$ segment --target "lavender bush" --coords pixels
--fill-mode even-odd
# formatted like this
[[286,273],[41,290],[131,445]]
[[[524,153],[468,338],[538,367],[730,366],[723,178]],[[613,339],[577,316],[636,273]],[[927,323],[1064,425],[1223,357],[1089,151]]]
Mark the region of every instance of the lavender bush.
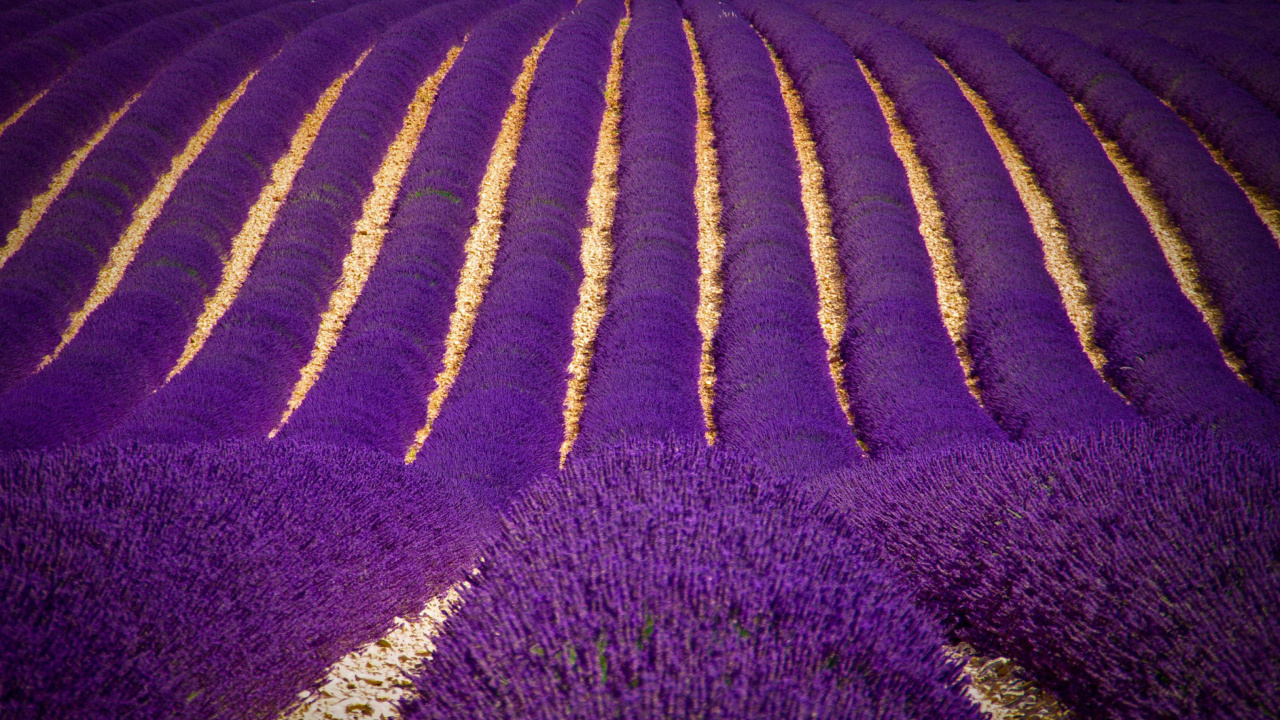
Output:
[[923,608],[944,614],[949,634],[982,650],[1010,656],[1086,718],[1266,718],[1280,711],[1274,689],[1280,680],[1280,625],[1271,610],[1280,600],[1280,570],[1275,551],[1280,544],[1280,458],[1273,449],[1234,444],[1206,430],[1157,425],[1098,432],[1019,447],[1004,445],[973,446],[931,459],[871,464],[832,479],[831,502],[844,507],[850,532],[865,540],[870,558],[894,565]]
[[78,718],[133,717],[216,719],[273,717],[344,654],[386,632],[393,616],[410,614],[464,576],[475,560],[466,499],[406,468],[399,458],[353,448],[277,444],[129,445],[0,454],[0,713],[9,718]]
[[695,443],[627,444],[610,452],[574,458],[562,473],[539,482],[509,511],[500,536],[483,550],[485,560],[440,640],[434,658],[415,681],[422,698],[410,704],[406,718],[771,717],[978,718],[977,709],[962,696],[957,667],[944,660],[938,624],[912,606],[876,564],[865,560],[858,541],[820,518],[824,514],[789,483],[780,482],[740,454]]
[[58,22],[95,9],[113,4],[113,0],[38,0],[24,4],[21,0],[7,0],[0,8],[0,48],[19,41]]

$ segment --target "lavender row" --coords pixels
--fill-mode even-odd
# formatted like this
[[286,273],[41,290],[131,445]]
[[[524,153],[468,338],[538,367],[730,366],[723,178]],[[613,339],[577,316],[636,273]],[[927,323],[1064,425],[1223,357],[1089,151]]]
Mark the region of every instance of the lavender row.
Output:
[[935,450],[1005,437],[967,391],[962,371],[939,313],[930,261],[918,228],[919,221],[903,168],[889,141],[888,129],[877,103],[848,47],[809,15],[771,0],[741,0],[738,5],[776,50],[801,93],[825,176],[847,305],[847,329],[840,346],[845,365],[844,377],[859,437],[875,458]]
[[980,119],[949,75],[926,48],[909,35],[873,17],[832,5],[813,4],[810,11],[852,47],[883,85],[915,142],[941,206],[969,305],[967,337],[985,407],[1006,432],[1021,440],[1091,428],[1101,423],[1136,420],[1136,415],[1098,376],[1084,354],[1044,263],[1043,251],[1003,164]]
[[139,25],[164,15],[190,7],[190,0],[140,0],[81,14],[0,52],[0,118],[8,118],[81,58]]
[[573,355],[572,321],[583,273],[580,260],[581,230],[588,222],[586,201],[591,182],[597,138],[605,107],[604,93],[614,31],[626,8],[622,0],[585,0],[558,24],[539,61],[529,95],[525,124],[506,199],[502,232],[490,282],[481,303],[462,367],[419,458],[435,471],[471,489],[490,507],[503,507],[530,479],[556,470],[564,434],[563,405],[568,387],[566,370]]
[[563,5],[527,0],[495,14],[475,29],[442,85],[406,175],[376,264],[318,381],[280,435],[330,443],[373,447],[395,455],[405,452],[427,415],[427,401],[442,358],[469,229],[475,219],[478,190],[525,55],[566,9]]
[[697,244],[698,226],[694,201],[696,108],[691,54],[684,35],[679,7],[673,0],[634,0],[623,53],[617,201],[612,232],[613,255],[607,289],[607,308],[597,332],[577,447],[582,451],[605,447],[629,436],[659,438],[669,433],[682,437],[700,437],[705,429],[697,391],[701,356],[701,336],[695,320],[699,301]]
[[959,685],[958,668],[944,659],[938,622],[913,607],[880,566],[868,561],[849,532],[820,519],[826,512],[745,459],[720,448],[708,450],[699,438],[687,443],[627,445],[605,455],[571,460],[565,471],[534,486],[509,513],[501,535],[483,550],[484,563],[416,682],[420,695],[404,714],[408,719],[494,717],[523,718],[650,717],[802,718],[817,717],[978,719],[979,713]]
[[1223,343],[1241,355],[1256,387],[1273,400],[1280,398],[1280,278],[1280,250],[1233,179],[1218,165],[1188,127],[1148,90],[1140,85],[1118,64],[1073,37],[1059,31],[1014,23],[1007,36],[1014,48],[1087,108],[1106,135],[1116,140],[1144,176],[1148,178],[1178,224],[1190,248],[1202,282],[1223,313]]
[[1235,445],[1209,430],[1158,425],[1061,439],[1025,447],[992,444],[921,462],[870,463],[838,479],[827,499],[844,508],[851,531],[865,540],[869,558],[895,566],[922,609],[944,618],[951,640],[971,643],[979,652],[1010,657],[1081,716],[1120,720],[1262,718],[1280,713],[1275,687],[1280,680],[1280,622],[1270,610],[1280,601],[1280,582],[1273,550],[1279,542],[1280,456],[1272,449]]
[[716,366],[715,411],[717,427],[727,446],[756,453],[771,471],[788,475],[813,476],[848,465],[862,457],[837,400],[826,359],[827,349],[818,320],[817,286],[800,194],[799,168],[789,120],[771,58],[760,38],[745,20],[717,0],[691,0],[683,5],[694,27],[706,69],[718,158],[725,243],[722,269],[723,301],[715,341]]
[[1067,95],[993,32],[924,13],[904,9],[888,11],[896,23],[919,38],[987,101],[998,121],[1022,151],[1064,225],[1093,306],[1096,339],[1108,360],[1104,374],[1145,415],[1219,427],[1240,439],[1272,440],[1280,435],[1280,416],[1270,401],[1240,382],[1224,363],[1213,335],[1180,289],[1151,230],[1095,137],[1076,112]]
[[265,437],[282,416],[302,369],[310,359],[322,315],[341,276],[343,261],[352,246],[352,232],[388,147],[399,131],[407,108],[421,82],[439,67],[452,45],[460,44],[472,21],[493,7],[494,3],[464,1],[430,9],[392,28],[343,88],[343,94],[328,117],[273,224],[245,283],[196,358],[160,391],[148,398],[131,416],[121,433],[133,437],[185,441]]
[[[5,339],[6,352],[12,359],[21,349],[26,367],[32,367],[58,343],[68,315],[83,303],[131,213],[119,211],[139,204],[218,99],[237,85],[251,71],[285,45],[285,51],[256,77],[175,189],[113,295],[100,306],[54,364],[20,382],[0,400],[0,447],[30,447],[89,440],[115,425],[132,406],[161,384],[182,347],[207,294],[217,286],[223,268],[222,256],[268,176],[275,157],[286,149],[293,130],[332,76],[344,69],[341,46],[325,52],[321,44],[349,22],[340,15],[308,30],[287,44],[288,36],[348,4],[345,0],[285,6],[229,26],[173,65],[135,107],[136,111],[97,149],[18,255],[4,269],[4,310],[22,328]],[[344,58],[349,62],[362,48],[351,43]],[[313,59],[321,51],[333,55],[326,66]]]
[[0,48],[10,45],[59,22],[96,9],[116,4],[117,0],[38,0],[18,7],[4,6],[0,16]]
[[108,717],[243,720],[275,717],[304,689],[312,688],[332,663],[390,630],[393,616],[410,616],[463,577],[476,561],[468,524],[470,509],[453,493],[406,468],[400,459],[354,448],[302,447],[279,443],[67,448],[49,453],[0,453],[0,635],[0,679],[5,717],[86,720]]
[[1180,113],[1188,118],[1223,154],[1250,184],[1255,185],[1273,198],[1280,198],[1280,119],[1251,94],[1227,80],[1205,62],[1167,42],[1141,31],[1116,29],[1072,18],[1067,14],[1055,13],[1049,22],[1088,41],[1124,67],[1138,80],[1165,99]]
[[1075,11],[1088,19],[1124,28],[1148,32],[1169,42],[1211,65],[1221,74],[1250,92],[1274,112],[1280,113],[1280,58],[1258,46],[1215,27],[1213,14],[1200,11],[1188,16],[1172,16],[1164,11],[1155,16],[1144,6],[1097,5],[1091,3],[1078,5]]
[[[163,68],[218,27],[269,6],[275,0],[234,0],[166,16],[145,24],[83,60],[57,82],[38,104],[0,135],[0,175],[7,180],[0,187],[0,232],[9,232],[32,199],[44,190],[62,163],[134,95],[145,88]],[[7,358],[0,358],[0,374],[7,378],[17,370]]]

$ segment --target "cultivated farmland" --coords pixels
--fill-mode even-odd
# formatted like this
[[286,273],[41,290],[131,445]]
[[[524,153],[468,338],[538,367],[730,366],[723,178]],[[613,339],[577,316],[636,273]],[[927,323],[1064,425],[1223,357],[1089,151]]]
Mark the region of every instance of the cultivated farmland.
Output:
[[940,718],[1277,719],[1280,707],[1280,6],[1267,2],[1203,3],[785,0],[0,0],[0,718]]

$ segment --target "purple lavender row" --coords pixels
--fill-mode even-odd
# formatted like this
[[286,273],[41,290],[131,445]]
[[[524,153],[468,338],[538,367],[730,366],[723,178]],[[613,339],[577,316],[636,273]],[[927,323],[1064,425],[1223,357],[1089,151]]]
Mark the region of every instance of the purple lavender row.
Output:
[[1166,100],[1181,114],[1187,117],[1223,154],[1250,184],[1255,185],[1273,198],[1280,198],[1280,119],[1256,98],[1225,78],[1205,62],[1167,42],[1141,31],[1116,29],[1070,17],[1069,13],[1056,13],[1044,19],[1050,24],[1084,39],[1118,62],[1138,80]]
[[22,42],[6,48],[0,54],[0,119],[7,118],[49,85],[69,67],[86,55],[115,39],[120,35],[158,17],[190,7],[193,3],[189,0],[139,0],[81,14],[54,26]]
[[1235,182],[1213,159],[1188,127],[1118,64],[1074,37],[1059,31],[1011,21],[1006,35],[1013,47],[1087,108],[1106,135],[1116,140],[1141,173],[1148,178],[1178,224],[1190,248],[1203,283],[1224,314],[1223,342],[1243,357],[1255,386],[1273,400],[1280,399],[1280,266],[1280,250]]
[[672,0],[634,0],[623,55],[617,201],[612,232],[614,249],[607,289],[607,310],[598,328],[577,446],[580,452],[611,445],[628,436],[659,438],[669,433],[681,437],[701,437],[705,430],[697,389],[700,375],[701,336],[695,320],[699,300],[697,243],[698,229],[694,198],[696,109],[691,55],[682,27],[680,7]]
[[[45,97],[0,136],[0,176],[6,179],[0,186],[0,232],[7,232],[17,224],[20,215],[34,197],[41,193],[67,157],[98,130],[116,110],[149,84],[169,63],[220,26],[271,6],[275,0],[233,0],[159,18],[134,30],[79,63],[49,90]],[[0,354],[0,377],[8,378],[27,369]],[[8,335],[7,321],[0,320],[0,336]],[[0,283],[8,283],[0,275]]]
[[[50,209],[25,246],[4,269],[3,312],[22,329],[6,338],[5,349],[11,360],[22,350],[25,366],[32,367],[58,343],[69,314],[83,304],[111,250],[131,217],[120,210],[140,203],[217,102],[311,22],[350,4],[344,0],[286,5],[229,25],[173,64],[87,160],[65,193]],[[261,90],[263,84],[294,82],[291,71],[270,70],[255,80],[172,195],[116,292],[91,316],[74,342],[47,369],[21,380],[0,399],[0,447],[33,447],[88,440],[114,425],[130,407],[160,384],[176,356],[172,340],[184,330],[172,327],[175,302],[187,310],[202,305],[206,287],[216,287],[222,265],[220,259],[184,301],[179,285],[149,286],[137,276],[149,277],[162,268],[189,277],[182,261],[155,251],[156,243],[172,242],[188,254],[200,246],[214,254],[218,250],[202,241],[219,237],[180,235],[180,240],[164,241],[179,229],[190,231],[193,219],[230,200],[227,195],[207,195],[209,188],[227,188],[229,178],[218,176],[226,160],[204,158],[210,152],[234,156],[241,147],[221,139],[227,134],[260,132],[271,138],[261,114],[285,85]],[[243,192],[257,193],[272,163],[267,158],[262,175],[245,176]],[[276,144],[286,146],[291,126],[286,116],[278,127]],[[256,99],[258,111],[240,109],[244,102]],[[156,342],[136,342],[138,337],[156,338]],[[186,193],[187,208],[182,209],[181,193]]]
[[307,364],[331,291],[340,281],[343,261],[351,246],[351,234],[387,148],[399,131],[407,108],[421,82],[438,68],[452,45],[459,44],[473,21],[494,7],[495,3],[464,1],[433,8],[393,27],[348,81],[341,97],[325,123],[264,241],[252,271],[196,358],[160,391],[150,396],[136,409],[114,436],[171,442],[265,437],[280,419],[303,367]]
[[581,230],[588,222],[586,201],[591,182],[598,134],[605,107],[604,93],[615,28],[625,11],[623,0],[585,0],[557,25],[539,60],[529,94],[525,124],[506,198],[503,228],[492,272],[460,372],[419,456],[430,470],[468,488],[489,507],[503,508],[530,479],[556,470],[564,434],[563,403],[568,387],[566,370],[573,355],[572,321],[583,273],[580,260]]
[[1272,610],[1280,601],[1280,582],[1274,550],[1280,543],[1280,457],[1274,449],[1235,444],[1207,429],[1156,424],[1020,447],[1005,445],[970,449],[922,462],[868,464],[839,478],[827,500],[840,507],[871,559],[893,565],[923,610],[944,618],[951,641],[970,642],[980,653],[1008,656],[1081,717],[1121,720],[1270,718],[1280,714],[1280,621]]
[[49,453],[0,453],[0,636],[0,685],[6,689],[1,705],[5,718],[247,720],[275,717],[305,689],[312,689],[333,663],[390,630],[394,616],[411,616],[463,577],[476,561],[467,522],[469,511],[449,489],[426,481],[395,458],[361,449],[304,447],[276,443],[161,446],[102,446],[62,449]]
[[690,442],[647,445],[629,444],[603,455],[574,458],[563,472],[532,487],[510,512],[500,537],[483,549],[484,563],[416,682],[419,693],[404,716],[410,720],[433,718],[845,718],[978,720],[978,708],[965,697],[957,666],[945,660],[940,623],[914,607],[881,566],[869,561],[849,530],[821,520],[829,513],[744,458],[696,438]]
[[1220,73],[1254,95],[1275,113],[1280,113],[1280,58],[1252,43],[1212,28],[1203,9],[1191,15],[1171,16],[1166,11],[1154,16],[1146,6],[1081,3],[1072,9],[1077,13],[1091,20],[1129,29],[1144,31],[1159,37],[1188,52],[1212,66]]
[[812,3],[809,11],[849,44],[882,83],[915,141],[944,213],[947,231],[955,247],[957,264],[969,304],[967,343],[972,355],[985,407],[1014,439],[1028,439],[1090,428],[1102,423],[1137,420],[1136,414],[1104,383],[1087,360],[1044,263],[1043,251],[1000,157],[977,114],[933,55],[914,38],[878,19],[838,6]]
[[781,475],[811,477],[857,462],[862,457],[838,402],[826,360],[827,348],[818,320],[817,286],[800,192],[799,167],[788,118],[770,54],[746,20],[716,0],[688,0],[683,6],[693,25],[705,66],[718,156],[725,241],[722,269],[723,302],[714,344],[716,360],[715,414],[718,430],[728,447],[756,453],[769,469]]
[[[246,222],[248,211],[270,178],[273,163],[287,150],[296,129],[334,78],[347,70],[388,24],[420,7],[415,0],[392,0],[364,4],[314,23],[288,43],[278,56],[259,74],[225,118],[219,130],[176,187],[114,293],[94,313],[60,360],[30,381],[32,390],[16,390],[3,435],[7,446],[26,447],[94,437],[114,426],[131,407],[162,385],[205,306],[206,297],[218,286],[233,238]],[[149,338],[145,344],[129,341],[137,337]],[[52,427],[43,420],[60,418]]]
[[824,171],[841,269],[845,279],[847,329],[840,346],[845,365],[844,377],[859,437],[875,457],[938,451],[951,446],[1006,438],[968,392],[961,368],[939,312],[930,260],[918,229],[919,221],[902,166],[889,141],[888,129],[877,102],[847,46],[810,16],[773,0],[740,0],[737,5],[774,47],[800,90]]
[[566,9],[563,5],[528,0],[492,15],[472,32],[464,48],[443,82],[406,175],[376,264],[318,381],[279,435],[319,442],[372,447],[397,455],[404,453],[427,416],[427,401],[442,359],[457,284],[464,261],[466,235],[474,220],[478,191],[525,55]]
[[61,21],[114,4],[118,4],[118,0],[40,0],[17,7],[18,3],[8,0],[10,6],[5,6],[0,14],[0,48],[22,40]]
[[884,9],[885,16],[920,39],[986,100],[1000,125],[1018,145],[1050,199],[1066,230],[1093,303],[1096,339],[1109,361],[1103,371],[1114,385],[1146,416],[1219,427],[1237,438],[1269,442],[1280,436],[1280,416],[1271,402],[1238,380],[1224,362],[1214,337],[1193,305],[1184,297],[1149,227],[1102,148],[1062,90],[1019,55],[996,33],[907,8]]

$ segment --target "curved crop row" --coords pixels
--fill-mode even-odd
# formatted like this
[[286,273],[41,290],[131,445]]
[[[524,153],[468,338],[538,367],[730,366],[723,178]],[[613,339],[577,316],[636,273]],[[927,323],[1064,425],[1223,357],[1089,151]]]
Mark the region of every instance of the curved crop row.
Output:
[[612,234],[614,249],[607,289],[607,307],[596,336],[590,377],[577,446],[583,452],[606,447],[629,436],[659,438],[669,433],[681,437],[701,437],[705,428],[697,395],[701,342],[695,317],[698,304],[697,218],[693,195],[696,172],[694,153],[696,113],[690,52],[683,34],[679,6],[672,0],[633,0],[623,57],[617,200]]
[[945,659],[937,622],[917,610],[844,529],[823,520],[824,510],[743,457],[721,448],[708,449],[697,436],[689,443],[623,445],[606,454],[570,460],[564,471],[533,486],[508,515],[502,535],[483,550],[484,561],[432,659],[415,680],[420,696],[407,708],[406,719],[498,717],[513,718],[846,718],[976,720],[980,715],[959,684],[959,668]]
[[0,52],[0,119],[11,118],[27,103],[78,60],[122,34],[156,18],[191,7],[189,0],[139,0],[135,2],[123,3],[78,15]]
[[526,55],[559,17],[564,8],[530,0],[491,15],[470,33],[467,43],[442,85],[405,179],[378,260],[318,381],[278,436],[365,446],[402,456],[426,418],[430,384],[444,354],[450,315],[465,255],[465,239],[474,219],[482,181]]
[[[60,164],[105,123],[112,112],[143,90],[165,67],[192,45],[220,26],[274,4],[275,0],[235,0],[194,9],[151,21],[91,55],[62,77],[43,98],[0,136],[0,175],[6,179],[0,190],[0,227],[5,233],[15,226],[23,209],[47,186]],[[9,380],[31,370],[23,359],[9,357],[7,350],[0,358],[0,377]],[[7,317],[3,322],[6,334],[19,332]],[[5,270],[0,280],[4,284],[10,271]]]
[[[102,402],[93,400],[94,393],[127,391],[128,382],[113,373],[113,365],[100,363],[99,355],[117,353],[119,336],[106,336],[107,347],[92,347],[90,340],[75,344],[67,359],[44,370],[77,337],[85,322],[116,289],[163,204],[243,93],[260,64],[317,15],[335,9],[333,5],[296,3],[232,23],[174,63],[87,160],[61,197],[43,217],[14,266],[27,269],[37,288],[43,276],[46,289],[42,295],[51,317],[63,317],[61,324],[38,336],[35,328],[27,329],[29,339],[42,341],[31,352],[46,352],[37,374],[26,378],[0,399],[11,433],[16,423],[42,428],[39,438],[27,438],[40,446],[94,435],[86,426],[101,426]],[[68,248],[89,249],[79,269],[68,262]],[[5,442],[26,444],[11,435]],[[136,329],[131,319],[127,331]],[[57,347],[43,347],[52,340]]]
[[1090,42],[1129,71],[1137,80],[1154,91],[1194,124],[1224,155],[1249,183],[1260,188],[1271,197],[1280,199],[1280,119],[1250,93],[1228,81],[1205,62],[1163,40],[1141,31],[1119,30],[1056,15],[1046,21]]
[[1066,94],[994,33],[919,12],[884,9],[895,22],[921,39],[986,99],[999,122],[1022,151],[1061,219],[1093,304],[1096,340],[1108,359],[1104,374],[1144,415],[1227,428],[1236,438],[1266,440],[1280,435],[1280,418],[1270,402],[1237,380],[1223,361],[1215,340],[1192,304],[1183,296],[1154,235],[1091,131],[1081,119]]
[[951,638],[1014,659],[1083,716],[1118,720],[1264,718],[1280,712],[1275,688],[1280,679],[1280,624],[1268,614],[1280,592],[1273,550],[1280,541],[1278,478],[1280,458],[1275,451],[1237,445],[1210,431],[1158,425],[1091,433],[1026,446],[990,445],[917,461],[870,463],[837,479],[828,498],[840,507],[871,558],[895,566],[919,603],[944,618]]
[[1116,139],[1126,154],[1152,183],[1180,227],[1192,251],[1203,282],[1223,313],[1222,342],[1243,357],[1255,386],[1274,400],[1280,396],[1280,321],[1273,309],[1280,306],[1280,250],[1240,189],[1189,129],[1174,113],[1116,63],[1078,39],[1060,31],[1015,23],[1007,35],[1013,47],[1089,110],[1107,136]]
[[1084,354],[1045,266],[1043,251],[998,154],[976,114],[950,76],[920,42],[882,21],[840,7],[812,5],[813,14],[849,44],[886,86],[914,138],[940,200],[969,303],[968,341],[986,408],[1012,437],[1023,439],[1088,428],[1102,423],[1135,419],[1136,415],[1098,376]]
[[[384,11],[376,2],[315,22],[287,43],[281,53],[259,73],[173,191],[113,293],[89,316],[77,337],[57,361],[28,381],[32,391],[15,390],[14,404],[25,412],[12,414],[6,435],[18,446],[51,444],[66,440],[91,438],[113,427],[135,404],[162,385],[224,273],[224,258],[277,161],[288,148],[296,128],[336,76],[347,70],[385,22]],[[395,0],[386,6],[408,9],[409,0]],[[305,26],[309,10],[294,22]],[[135,337],[148,337],[148,344],[131,342]],[[37,389],[57,390],[50,395]]]
[[[52,25],[61,21],[98,8],[115,4],[119,0],[38,0],[16,7],[5,7],[0,14],[0,48],[19,41]],[[18,5],[21,0],[8,0],[7,5]]]
[[393,617],[408,615],[458,581],[474,566],[476,540],[469,535],[466,507],[447,485],[424,478],[393,457],[354,448],[307,447],[276,442],[67,448],[48,453],[0,455],[0,624],[0,679],[5,717],[92,720],[103,718],[170,718],[176,720],[259,720],[276,716],[341,656],[386,631]]
[[461,41],[472,20],[488,11],[492,3],[464,2],[439,6],[391,28],[344,86],[343,93],[326,120],[267,235],[252,270],[208,340],[188,366],[140,406],[128,420],[129,432],[136,437],[163,437],[171,441],[201,441],[226,437],[265,438],[284,412],[302,368],[308,361],[331,290],[338,285],[344,258],[352,246],[352,233],[379,166],[420,83],[440,65],[452,45]]
[[816,137],[818,155],[825,170],[848,315],[847,330],[840,343],[845,364],[844,381],[849,394],[858,435],[875,457],[936,450],[949,446],[1005,437],[965,389],[963,374],[939,315],[929,258],[917,228],[919,222],[902,167],[889,142],[884,119],[848,47],[810,16],[771,0],[745,0],[737,4],[776,49],[796,81]]
[[722,268],[723,302],[715,339],[716,367],[715,417],[718,434],[729,446],[756,453],[773,471],[810,477],[856,461],[861,455],[839,405],[826,360],[827,348],[818,319],[817,286],[800,194],[800,172],[790,126],[773,63],[764,44],[746,20],[716,0],[693,0],[685,3],[705,63],[715,129],[725,243]]
[[[613,34],[626,9],[622,0],[585,0],[557,25],[538,62],[529,95],[524,127],[504,205],[504,218],[490,280],[482,298],[461,368],[417,460],[466,488],[490,507],[499,508],[510,502],[527,481],[557,468],[564,430],[562,409],[568,385],[566,372],[573,354],[572,320],[583,273],[579,253],[599,129],[605,109],[604,85],[610,65]],[[502,428],[503,442],[493,443],[489,429]]]

